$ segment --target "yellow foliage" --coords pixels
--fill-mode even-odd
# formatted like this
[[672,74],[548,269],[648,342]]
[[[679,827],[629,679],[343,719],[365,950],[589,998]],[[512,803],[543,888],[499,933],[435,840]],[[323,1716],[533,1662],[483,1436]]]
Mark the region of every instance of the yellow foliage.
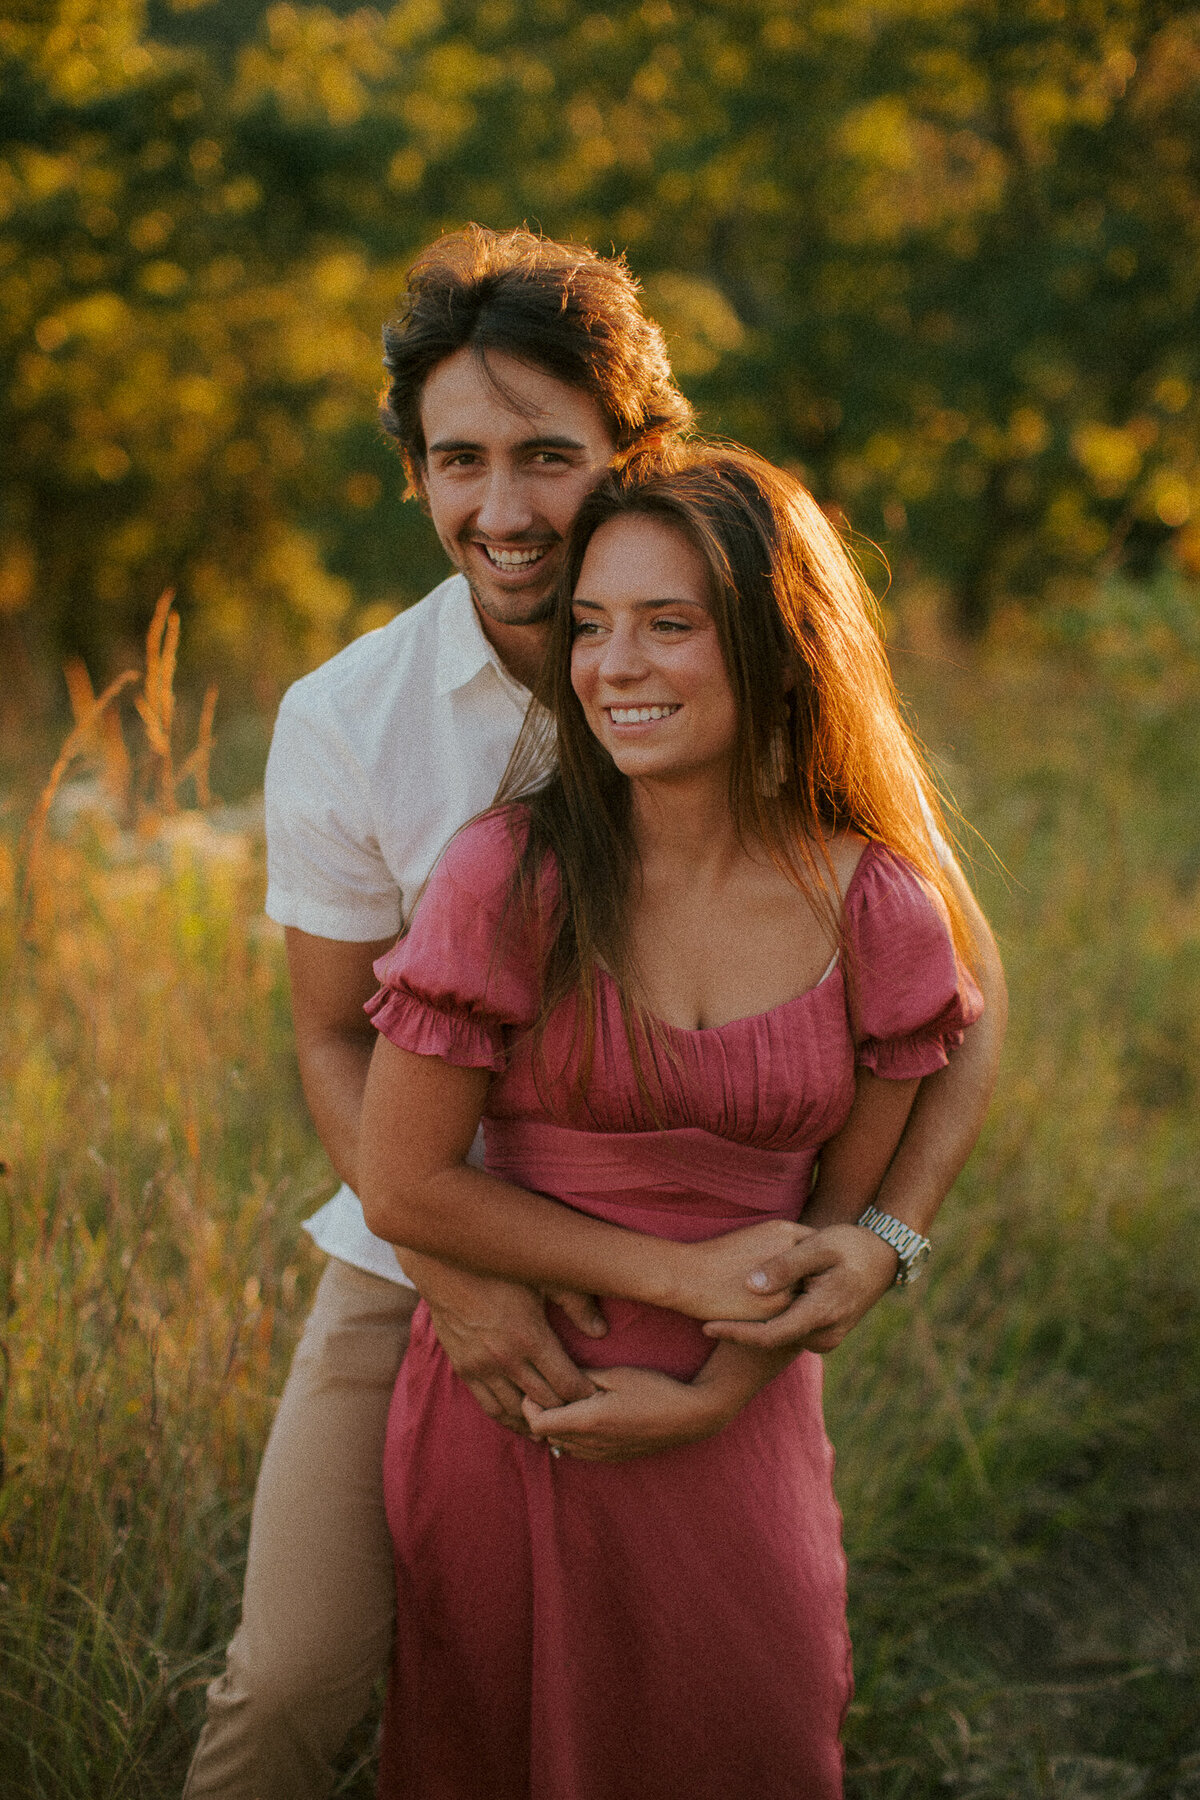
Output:
[[443,24],[444,10],[438,0],[401,0],[386,13],[383,28],[383,41],[393,50],[410,51],[422,40],[433,36]]
[[1174,529],[1185,525],[1192,516],[1197,501],[1191,485],[1176,469],[1165,468],[1155,472],[1149,483],[1149,499],[1154,512],[1162,523]]
[[746,333],[733,307],[714,283],[682,272],[668,270],[650,277],[644,285],[648,310],[661,324],[667,337],[673,366],[679,376],[685,379],[709,373],[725,355],[740,348]]
[[848,242],[890,241],[905,234],[955,226],[963,229],[977,214],[987,214],[1002,205],[1009,172],[1002,152],[987,137],[964,128],[950,129],[914,113],[899,96],[887,95],[849,109],[835,133],[835,147],[846,160],[856,185],[855,202],[835,220],[837,233]]
[[319,117],[335,128],[354,125],[368,108],[370,84],[385,81],[396,71],[393,56],[384,38],[381,15],[364,8],[341,18],[324,7],[275,4],[266,13],[268,42],[252,44],[241,51],[238,63],[238,101],[249,107],[269,94],[289,118]]
[[280,591],[292,609],[317,629],[317,643],[332,647],[332,634],[351,606],[352,591],[348,582],[329,573],[322,563],[318,546],[312,535],[298,529],[280,526],[272,535],[260,558],[260,570],[265,581]]
[[161,49],[153,50],[142,40],[145,28],[145,0],[54,0],[42,30],[37,64],[47,87],[61,100],[84,103],[120,92],[151,75],[164,59]]
[[131,331],[133,323],[130,307],[120,295],[112,291],[100,290],[64,307],[61,316],[69,332],[100,343]]
[[1015,453],[1022,457],[1033,457],[1039,455],[1046,447],[1050,440],[1050,428],[1044,415],[1034,407],[1024,406],[1014,410],[1009,423],[1009,439]]
[[34,593],[36,574],[36,560],[32,546],[26,540],[19,539],[8,542],[0,552],[0,615],[19,612],[29,605]]
[[1154,390],[1155,403],[1171,414],[1181,413],[1190,402],[1192,395],[1191,385],[1180,377],[1172,376],[1160,380]]
[[1142,465],[1142,451],[1133,432],[1128,429],[1095,422],[1081,425],[1072,436],[1072,450],[1077,461],[1090,477],[1098,493],[1106,497],[1122,493],[1136,478]]

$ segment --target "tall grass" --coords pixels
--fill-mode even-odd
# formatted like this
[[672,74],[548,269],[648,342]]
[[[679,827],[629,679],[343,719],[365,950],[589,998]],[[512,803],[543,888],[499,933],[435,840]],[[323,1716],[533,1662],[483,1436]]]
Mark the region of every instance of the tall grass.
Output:
[[[0,1790],[6,1796],[152,1796],[176,1792],[203,1681],[234,1614],[253,1473],[313,1272],[294,1227],[327,1175],[303,1114],[292,1062],[280,949],[261,919],[261,843],[253,828],[220,829],[196,813],[168,812],[178,778],[151,734],[119,795],[120,758],[83,703],[70,758],[84,763],[104,808],[89,810],[66,840],[54,836],[54,812],[39,804],[22,846],[29,882],[20,882],[12,843],[0,850],[5,1033],[0,1053],[0,1379],[0,1562]],[[137,701],[159,701],[152,629],[151,658]]]
[[[1116,596],[1083,629],[1065,620],[1053,647],[1016,632],[967,663],[901,664],[901,674],[961,803],[1008,868],[981,858],[977,878],[1005,951],[1015,1003],[1006,1073],[984,1140],[939,1221],[932,1277],[883,1303],[828,1364],[828,1402],[851,1565],[858,1690],[847,1733],[854,1800],[915,1800],[942,1793],[978,1800],[1194,1800],[1200,1793],[1196,1620],[1200,1613],[1200,1372],[1196,1328],[1200,1058],[1200,832],[1196,820],[1200,672],[1189,620],[1167,596]],[[162,811],[161,766],[126,790],[142,796],[140,829],[93,816],[58,838],[48,815],[27,931],[21,931],[15,846],[3,850],[0,1243],[4,1477],[0,1497],[0,1794],[161,1799],[177,1793],[217,1655],[235,1621],[248,1509],[257,1460],[316,1269],[295,1227],[329,1175],[304,1116],[292,1063],[279,943],[261,924],[261,842],[252,824]],[[370,1792],[364,1770],[343,1791]]]
[[1152,594],[1101,593],[1092,618],[1059,621],[1052,647],[1018,629],[968,665],[900,666],[961,805],[1007,866],[980,858],[977,881],[1001,939],[1014,1002],[1004,1077],[983,1139],[938,1223],[932,1276],[922,1289],[885,1301],[829,1364],[828,1416],[839,1451],[857,1653],[858,1700],[848,1728],[853,1793],[863,1800],[944,1792],[985,1800],[1052,1795],[1067,1800],[1180,1800],[1200,1794],[1200,982],[1200,621],[1171,589]]

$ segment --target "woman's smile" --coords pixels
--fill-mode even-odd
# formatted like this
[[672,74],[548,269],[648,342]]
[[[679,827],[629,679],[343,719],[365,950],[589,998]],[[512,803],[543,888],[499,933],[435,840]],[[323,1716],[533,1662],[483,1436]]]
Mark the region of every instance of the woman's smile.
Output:
[[674,716],[680,709],[679,703],[654,703],[637,706],[612,706],[604,709],[615,726],[630,726],[649,723]]

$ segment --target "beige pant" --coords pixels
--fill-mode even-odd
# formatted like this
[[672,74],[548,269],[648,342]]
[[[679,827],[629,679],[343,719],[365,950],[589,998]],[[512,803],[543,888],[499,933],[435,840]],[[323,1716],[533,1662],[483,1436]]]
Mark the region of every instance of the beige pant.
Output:
[[229,1646],[225,1672],[207,1688],[207,1718],[185,1786],[185,1800],[314,1800],[331,1790],[336,1752],[369,1706],[374,1684],[389,1660],[394,1614],[394,1575],[382,1490],[382,1457],[387,1414],[417,1298],[412,1290],[331,1259],[324,1272],[268,1440],[254,1499],[241,1623]]

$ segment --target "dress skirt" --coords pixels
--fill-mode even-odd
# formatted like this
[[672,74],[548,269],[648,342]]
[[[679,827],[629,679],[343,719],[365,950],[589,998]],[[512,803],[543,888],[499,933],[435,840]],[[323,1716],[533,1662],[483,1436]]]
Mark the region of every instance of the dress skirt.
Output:
[[[820,1402],[821,1360],[805,1353],[715,1438],[671,1451],[611,1465],[560,1457],[488,1420],[450,1366],[421,1305],[392,1407],[385,1456],[385,1491],[396,1555],[397,1634],[385,1726],[380,1795],[392,1800],[837,1800],[842,1795],[841,1723],[850,1694],[850,1651],[845,1619],[845,1567]],[[607,1340],[575,1339],[559,1314],[564,1339],[579,1362],[628,1363],[619,1328]],[[645,1319],[638,1319],[637,1361],[647,1367]]]

